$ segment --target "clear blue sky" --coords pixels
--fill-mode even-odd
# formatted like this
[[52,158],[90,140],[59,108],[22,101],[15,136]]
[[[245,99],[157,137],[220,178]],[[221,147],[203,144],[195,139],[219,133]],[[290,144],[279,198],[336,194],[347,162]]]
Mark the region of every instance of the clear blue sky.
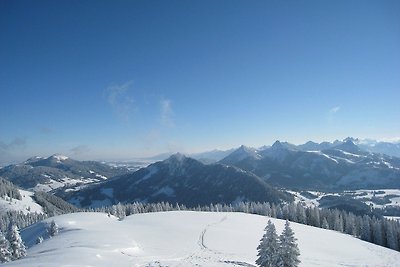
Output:
[[400,1],[191,1],[0,1],[0,161],[21,160],[28,156],[61,153],[81,159],[121,159],[170,151],[191,152],[235,147],[240,145],[259,146],[272,143],[276,139],[297,143],[339,139],[349,136],[380,139],[400,137]]

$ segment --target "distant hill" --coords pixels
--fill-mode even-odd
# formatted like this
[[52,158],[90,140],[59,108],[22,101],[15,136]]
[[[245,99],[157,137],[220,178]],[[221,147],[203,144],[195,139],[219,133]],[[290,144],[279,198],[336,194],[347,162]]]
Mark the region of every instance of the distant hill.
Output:
[[0,176],[11,181],[22,188],[43,191],[50,191],[60,187],[84,184],[101,181],[111,177],[127,173],[129,169],[120,167],[113,167],[99,162],[91,161],[79,161],[60,155],[53,155],[47,158],[37,157],[31,158],[20,164],[10,165],[0,169]]
[[178,203],[190,206],[204,205],[212,203],[233,203],[241,201],[261,201],[278,202],[282,200],[291,200],[291,196],[280,192],[271,187],[264,181],[252,173],[233,167],[216,164],[206,165],[194,159],[186,157],[181,154],[176,154],[163,161],[152,164],[134,173],[124,175],[85,187],[78,191],[68,193],[61,196],[70,202],[79,206],[90,207],[120,203],[131,203],[136,201],[147,202],[156,202],[167,201],[171,203]]

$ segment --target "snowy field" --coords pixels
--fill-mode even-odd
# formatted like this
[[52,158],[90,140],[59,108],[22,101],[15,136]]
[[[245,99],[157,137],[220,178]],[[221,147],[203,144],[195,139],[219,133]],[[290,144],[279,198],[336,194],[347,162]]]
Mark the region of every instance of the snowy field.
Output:
[[[17,261],[5,264],[3,266],[42,266],[46,267],[55,266],[73,267],[82,266],[108,266],[155,267],[168,266],[172,267],[209,266],[255,266],[256,254],[256,248],[263,234],[263,230],[267,223],[268,217],[239,213],[215,213],[180,211],[131,215],[122,221],[101,213],[77,213],[53,217],[60,228],[60,234],[50,239],[46,236],[46,223],[40,223],[32,226],[22,231],[22,236],[29,247],[27,257]],[[389,249],[371,244],[337,232],[291,223],[299,244],[301,254],[300,258],[302,262],[299,266],[346,266],[351,267],[364,266],[400,266],[400,253]],[[282,230],[285,222],[277,219],[271,219],[276,226],[279,234]],[[45,242],[35,245],[36,238],[42,234],[45,238]]]

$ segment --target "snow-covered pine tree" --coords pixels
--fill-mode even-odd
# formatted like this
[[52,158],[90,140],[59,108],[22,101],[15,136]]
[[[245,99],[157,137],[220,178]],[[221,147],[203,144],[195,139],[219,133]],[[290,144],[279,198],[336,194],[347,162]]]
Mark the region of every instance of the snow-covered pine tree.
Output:
[[24,243],[21,238],[18,227],[10,222],[7,237],[7,238],[10,244],[11,259],[14,260],[21,258],[25,256],[26,256],[26,247]]
[[397,237],[395,233],[393,225],[393,221],[391,221],[387,220],[385,223],[386,232],[386,236],[387,246],[388,247],[392,249],[396,250],[400,249],[398,247],[399,244],[398,243]]
[[269,220],[268,219],[268,223],[265,229],[265,232],[261,240],[260,239],[261,242],[257,248],[258,252],[258,259],[256,260],[256,264],[261,267],[275,267],[277,263],[278,249],[279,249],[278,238],[274,224]]
[[41,244],[43,242],[43,238],[44,237],[41,236],[37,237],[36,242],[36,244]]
[[58,225],[54,222],[56,221],[52,220],[47,230],[50,237],[57,235],[59,230],[58,229]]
[[361,239],[366,241],[371,242],[371,235],[370,218],[366,215],[364,215],[363,218],[361,232]]
[[322,228],[325,229],[329,229],[329,225],[326,218],[324,216],[322,223]]
[[283,231],[279,237],[279,243],[278,258],[277,267],[296,267],[298,266],[300,262],[299,258],[300,252],[297,244],[297,240],[294,236],[294,232],[293,231],[290,227],[289,221],[286,221],[284,230]]
[[8,241],[5,237],[1,231],[0,232],[0,263],[2,263],[10,261],[11,259],[10,245]]

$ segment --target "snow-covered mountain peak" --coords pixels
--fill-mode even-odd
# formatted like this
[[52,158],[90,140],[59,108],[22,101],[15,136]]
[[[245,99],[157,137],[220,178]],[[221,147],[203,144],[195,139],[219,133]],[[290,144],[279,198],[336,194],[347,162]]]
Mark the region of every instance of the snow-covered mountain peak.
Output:
[[346,138],[342,141],[345,143],[349,141],[353,142],[355,144],[359,143],[361,141],[357,138],[349,137]]
[[272,146],[271,145],[271,150],[278,150],[287,149],[284,145],[283,143],[278,140],[277,141],[276,140]]
[[187,158],[184,154],[177,152],[179,153],[176,153],[170,156],[167,160],[168,161],[182,162]]
[[246,153],[254,153],[258,151],[254,148],[248,147],[244,145],[242,145],[238,148],[237,152],[238,151]]
[[356,154],[362,152],[362,151],[352,140],[348,139],[346,141],[339,145],[334,147],[334,149],[342,150],[346,152],[354,153]]
[[225,158],[226,159],[228,159],[228,161],[235,160],[233,161],[238,161],[251,157],[257,159],[261,158],[259,154],[258,153],[257,149],[241,145],[241,146]]
[[59,154],[55,154],[51,156],[47,159],[52,159],[56,160],[60,162],[68,159],[68,157],[64,155]]

